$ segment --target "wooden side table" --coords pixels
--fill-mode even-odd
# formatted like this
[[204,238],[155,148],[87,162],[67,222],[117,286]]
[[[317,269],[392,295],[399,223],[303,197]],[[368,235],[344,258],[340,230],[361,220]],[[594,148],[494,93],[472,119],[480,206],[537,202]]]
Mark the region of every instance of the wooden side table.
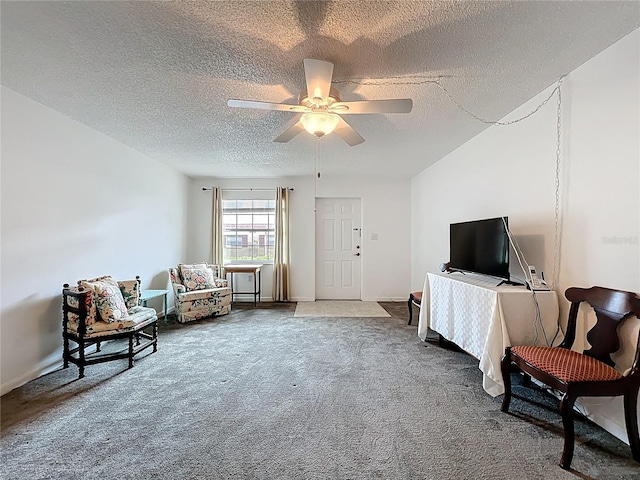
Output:
[[[256,306],[257,302],[260,298],[261,288],[261,270],[262,264],[240,264],[236,265],[224,265],[224,275],[230,274],[230,284],[232,300],[232,303],[235,295],[240,295],[244,294],[253,295],[254,299],[254,306]],[[234,273],[249,273],[253,274],[254,288],[252,292],[238,292],[234,291],[233,282]]]
[[167,298],[168,290],[142,290],[141,293],[140,299],[143,304],[146,308],[148,300],[159,297],[164,296],[164,317],[163,319],[166,325],[167,317],[167,308],[168,310],[167,302]]

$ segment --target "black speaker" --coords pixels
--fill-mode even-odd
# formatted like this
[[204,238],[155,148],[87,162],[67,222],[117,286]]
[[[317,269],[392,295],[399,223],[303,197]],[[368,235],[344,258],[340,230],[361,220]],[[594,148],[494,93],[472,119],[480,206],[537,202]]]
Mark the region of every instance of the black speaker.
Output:
[[441,263],[439,267],[441,272],[447,272],[449,271],[450,263],[448,262],[446,263]]

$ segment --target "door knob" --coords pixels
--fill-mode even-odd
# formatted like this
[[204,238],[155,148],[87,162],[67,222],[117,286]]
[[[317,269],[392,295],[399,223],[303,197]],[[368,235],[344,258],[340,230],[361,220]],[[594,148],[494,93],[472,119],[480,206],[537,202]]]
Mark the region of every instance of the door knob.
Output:
[[360,256],[360,252],[358,252],[353,255],[355,256]]

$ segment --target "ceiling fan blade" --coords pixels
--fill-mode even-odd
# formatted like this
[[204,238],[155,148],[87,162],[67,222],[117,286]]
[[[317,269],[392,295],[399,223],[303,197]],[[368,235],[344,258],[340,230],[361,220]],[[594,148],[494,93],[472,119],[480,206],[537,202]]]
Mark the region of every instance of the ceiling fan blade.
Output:
[[295,124],[288,128],[272,141],[280,143],[286,143],[292,139],[302,131],[304,130],[303,124],[299,121],[295,123]]
[[332,104],[330,110],[340,114],[363,114],[386,113],[407,113],[411,112],[413,103],[411,99],[386,99],[384,100],[372,100],[345,102],[339,102]]
[[341,137],[349,146],[354,146],[363,143],[365,140],[345,121],[341,117],[334,131],[337,135]]
[[303,59],[304,66],[308,98],[311,99],[318,97],[326,101],[329,96],[334,65],[332,63],[324,61],[311,59]]
[[230,99],[228,102],[228,107],[261,109],[268,110],[274,110],[294,112],[306,112],[310,110],[308,108],[300,105],[295,105],[275,103],[256,101],[244,100]]

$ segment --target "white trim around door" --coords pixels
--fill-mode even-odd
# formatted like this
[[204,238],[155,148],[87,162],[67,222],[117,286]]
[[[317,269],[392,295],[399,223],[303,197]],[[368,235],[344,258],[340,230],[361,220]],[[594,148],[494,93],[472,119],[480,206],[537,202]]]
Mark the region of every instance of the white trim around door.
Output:
[[361,261],[362,257],[361,198],[316,198],[316,299],[346,299],[361,300]]

